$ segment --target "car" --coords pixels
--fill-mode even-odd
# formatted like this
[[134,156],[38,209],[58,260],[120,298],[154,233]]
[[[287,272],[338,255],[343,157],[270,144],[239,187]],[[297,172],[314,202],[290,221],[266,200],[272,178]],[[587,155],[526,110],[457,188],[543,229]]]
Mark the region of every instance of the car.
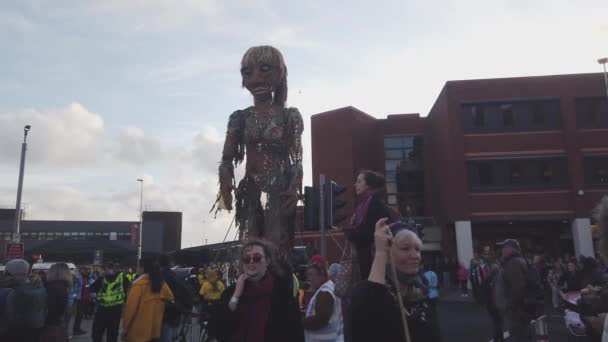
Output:
[[4,265],[0,265],[0,275],[3,275],[5,272],[5,267]]
[[[36,263],[32,264],[31,272],[38,272],[42,271],[46,273],[51,267],[53,265],[60,262],[44,262],[40,263]],[[71,272],[74,273],[76,272],[76,266],[72,263],[66,263]]]

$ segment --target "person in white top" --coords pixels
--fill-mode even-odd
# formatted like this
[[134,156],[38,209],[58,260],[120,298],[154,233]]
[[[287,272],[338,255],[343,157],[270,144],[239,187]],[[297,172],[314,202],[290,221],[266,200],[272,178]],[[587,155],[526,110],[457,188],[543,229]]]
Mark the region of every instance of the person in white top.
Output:
[[309,303],[303,323],[305,331],[305,338],[306,342],[344,342],[342,311],[342,304],[340,298],[334,294],[335,284],[329,279],[326,265],[322,262],[316,262],[308,265],[307,279],[316,291]]

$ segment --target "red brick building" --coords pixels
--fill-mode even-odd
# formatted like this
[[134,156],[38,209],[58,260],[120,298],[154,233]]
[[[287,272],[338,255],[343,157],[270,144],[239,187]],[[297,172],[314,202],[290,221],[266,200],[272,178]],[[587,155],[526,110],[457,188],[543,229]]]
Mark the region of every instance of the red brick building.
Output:
[[519,238],[527,252],[552,253],[568,251],[578,254],[593,255],[591,210],[608,188],[608,108],[602,74],[577,74],[571,75],[456,81],[448,80],[427,117],[416,114],[388,115],[386,119],[377,119],[353,107],[348,107],[314,115],[311,120],[313,181],[316,187],[320,174],[349,187],[346,198],[349,202],[344,212],[353,213],[355,199],[353,187],[359,169],[369,169],[383,172],[387,178],[387,203],[402,212],[406,204],[414,208],[414,216],[425,225],[425,249],[458,256],[458,260],[468,262],[474,250],[507,237]]

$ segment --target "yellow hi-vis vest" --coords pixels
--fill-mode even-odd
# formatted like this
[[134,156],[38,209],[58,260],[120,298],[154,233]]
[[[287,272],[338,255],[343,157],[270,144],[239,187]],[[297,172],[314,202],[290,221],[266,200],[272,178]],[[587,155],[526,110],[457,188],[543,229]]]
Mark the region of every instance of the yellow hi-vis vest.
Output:
[[119,273],[119,274],[113,282],[108,283],[105,277],[103,279],[102,292],[97,293],[97,299],[100,306],[107,307],[122,305],[125,301],[125,294],[123,284],[123,273]]

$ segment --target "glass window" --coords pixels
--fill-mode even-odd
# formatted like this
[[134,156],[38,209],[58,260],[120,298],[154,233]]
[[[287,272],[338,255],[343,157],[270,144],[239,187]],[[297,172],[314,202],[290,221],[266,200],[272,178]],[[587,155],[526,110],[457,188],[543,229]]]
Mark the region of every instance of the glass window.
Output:
[[483,110],[480,106],[472,106],[471,109],[473,123],[474,127],[479,128],[481,128],[485,126],[485,116]]
[[403,137],[385,137],[384,140],[384,147],[387,148],[400,148],[404,147]]
[[517,163],[513,163],[510,165],[509,174],[509,178],[510,184],[514,185],[521,184],[522,178],[522,173],[521,166]]
[[506,127],[513,127],[515,123],[515,119],[513,111],[512,105],[508,104],[509,105],[502,105],[501,108],[503,124]]
[[399,160],[403,158],[403,150],[399,150],[385,150],[385,159],[397,159]]
[[399,192],[397,190],[397,184],[392,182],[388,183],[386,185],[387,190],[385,191],[390,194]]
[[553,173],[552,166],[549,162],[545,161],[541,161],[540,164],[540,174],[542,182],[547,183],[551,183],[553,179]]
[[397,205],[398,201],[397,200],[397,196],[395,195],[388,195],[388,204],[391,205]]
[[608,185],[608,156],[593,156],[589,157],[585,157],[585,166],[584,164],[585,172],[585,180],[586,184],[591,185],[602,185],[600,186]]
[[494,185],[494,176],[493,171],[492,164],[488,162],[483,162],[478,165],[479,182],[481,186],[489,186]]
[[385,168],[387,171],[390,170],[392,171],[397,169],[401,161],[399,160],[386,160],[385,164]]
[[539,103],[536,103],[533,108],[532,121],[533,124],[537,125],[541,125],[545,123],[545,118],[543,105]]
[[605,97],[598,97],[580,98],[575,100],[577,119],[577,127],[590,129],[597,128],[604,128],[608,127],[608,102]]

